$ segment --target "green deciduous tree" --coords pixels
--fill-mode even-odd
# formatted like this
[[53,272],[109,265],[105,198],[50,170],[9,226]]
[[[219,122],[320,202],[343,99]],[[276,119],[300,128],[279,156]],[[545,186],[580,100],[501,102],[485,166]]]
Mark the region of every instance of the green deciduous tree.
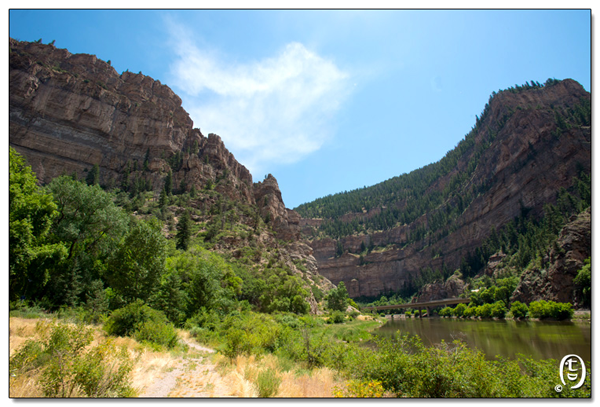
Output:
[[50,276],[49,268],[58,261],[66,256],[66,248],[59,242],[53,243],[49,241],[49,234],[52,223],[57,214],[57,207],[51,195],[38,187],[35,175],[22,156],[10,147],[9,154],[9,252],[10,296],[12,300],[22,297],[30,298],[36,296],[49,280]]
[[158,288],[161,276],[165,269],[166,253],[166,239],[162,234],[159,222],[155,220],[148,221],[134,220],[127,235],[114,253],[109,259],[105,277],[114,291],[120,294],[127,303],[137,299],[147,301]]
[[129,219],[123,210],[114,204],[112,196],[96,185],[89,186],[65,176],[54,179],[47,187],[54,197],[58,212],[51,229],[53,242],[64,244],[67,250],[66,258],[55,267],[46,291],[47,296],[54,305],[75,305],[86,287],[102,273],[106,258],[113,253],[128,228]]
[[345,285],[345,284],[342,280],[336,288],[331,290],[328,294],[326,299],[327,303],[327,308],[331,310],[343,311],[344,313],[346,310],[348,305],[349,297]]

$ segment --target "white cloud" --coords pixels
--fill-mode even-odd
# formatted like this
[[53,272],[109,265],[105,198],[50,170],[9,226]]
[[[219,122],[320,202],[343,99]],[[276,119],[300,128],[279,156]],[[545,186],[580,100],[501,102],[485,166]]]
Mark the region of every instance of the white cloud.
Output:
[[171,23],[170,28],[176,51],[176,59],[171,66],[171,82],[185,100],[185,106],[194,121],[194,126],[200,128],[204,134],[215,133],[221,136],[228,148],[242,164],[248,167],[255,177],[259,176],[273,164],[287,164],[295,162],[322,147],[325,142],[332,137],[335,126],[331,125],[331,120],[349,94],[349,75],[337,67],[333,62],[318,55],[299,43],[288,43],[276,55],[262,60],[243,63],[230,63],[226,57],[212,50],[202,49],[188,40],[194,36]]

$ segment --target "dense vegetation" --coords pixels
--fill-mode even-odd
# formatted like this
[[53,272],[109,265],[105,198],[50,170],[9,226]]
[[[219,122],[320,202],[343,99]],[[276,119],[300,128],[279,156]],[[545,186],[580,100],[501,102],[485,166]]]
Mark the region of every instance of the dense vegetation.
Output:
[[[66,176],[56,178],[45,187],[38,187],[35,175],[21,156],[10,149],[10,300],[13,307],[35,304],[49,310],[57,310],[63,307],[82,307],[89,315],[90,321],[99,320],[100,316],[140,301],[164,313],[170,322],[179,327],[201,310],[210,310],[225,315],[233,310],[252,309],[262,312],[290,312],[304,314],[310,310],[307,299],[311,294],[323,300],[325,295],[319,288],[293,273],[280,252],[286,243],[277,242],[271,247],[258,241],[257,235],[268,227],[251,207],[228,200],[208,185],[206,191],[176,194],[164,193],[170,187],[168,181],[158,200],[153,200],[153,191],[141,191],[129,184],[130,193],[117,188],[106,191],[98,185],[96,171],[92,168],[85,182]],[[232,236],[249,241],[234,257],[230,252],[212,250],[222,239]],[[203,221],[191,221],[192,216]]]

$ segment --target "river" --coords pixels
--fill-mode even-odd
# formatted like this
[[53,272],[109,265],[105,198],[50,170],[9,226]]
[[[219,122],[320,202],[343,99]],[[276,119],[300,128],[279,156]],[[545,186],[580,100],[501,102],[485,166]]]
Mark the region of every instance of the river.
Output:
[[589,322],[553,321],[480,320],[470,320],[438,318],[412,318],[406,319],[396,317],[393,321],[389,321],[377,331],[378,334],[393,336],[397,332],[418,335],[426,346],[438,344],[443,340],[449,342],[458,339],[463,340],[468,346],[481,350],[490,361],[497,355],[515,359],[518,353],[536,359],[551,359],[561,360],[566,354],[576,354],[580,356],[586,361],[591,361],[591,327]]

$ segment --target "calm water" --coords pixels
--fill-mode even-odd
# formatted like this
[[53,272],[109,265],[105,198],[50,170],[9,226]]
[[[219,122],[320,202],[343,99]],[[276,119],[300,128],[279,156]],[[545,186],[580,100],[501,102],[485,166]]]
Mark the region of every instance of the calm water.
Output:
[[399,332],[420,336],[425,345],[435,345],[442,341],[451,342],[456,339],[462,340],[469,346],[481,350],[489,360],[498,355],[505,357],[514,358],[519,354],[527,355],[535,359],[546,359],[550,358],[560,360],[567,354],[577,354],[587,361],[591,361],[591,331],[589,323],[581,322],[547,321],[481,320],[466,320],[437,318],[427,318],[395,319],[387,323],[379,329],[377,333],[392,336]]

